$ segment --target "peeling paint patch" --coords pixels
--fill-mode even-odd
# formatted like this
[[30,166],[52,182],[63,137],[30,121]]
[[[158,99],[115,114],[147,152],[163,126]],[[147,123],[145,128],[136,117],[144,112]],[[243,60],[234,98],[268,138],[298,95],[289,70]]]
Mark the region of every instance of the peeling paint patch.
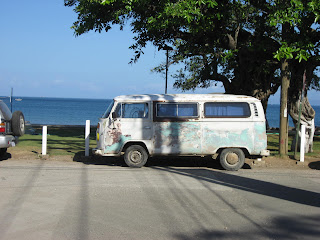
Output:
[[210,124],[204,127],[203,132],[203,139],[204,137],[203,146],[203,154],[207,153],[215,154],[218,149],[223,148],[231,147],[242,148],[246,148],[250,153],[254,148],[254,134],[250,128],[246,128],[238,126],[238,127],[231,123],[232,124],[224,124],[220,126],[214,127],[210,126]]
[[114,127],[115,128],[108,128],[105,135],[105,142],[104,153],[118,153],[125,142],[131,139],[131,135],[122,135],[121,126],[121,124],[120,123],[116,123]]
[[177,154],[181,153],[186,154],[201,154],[201,139],[200,124],[196,122],[159,122],[155,124],[155,133],[154,137],[155,143],[155,151],[159,153],[173,154]]
[[126,142],[130,140],[131,140],[131,136],[126,135],[128,136],[121,135],[121,137],[120,135],[118,141],[114,143],[111,145],[106,146],[104,150],[105,153],[118,153],[121,149],[121,148],[125,143]]
[[255,132],[255,143],[254,154],[260,154],[262,150],[268,149],[267,148],[267,142],[266,127],[264,122],[257,122],[254,124]]

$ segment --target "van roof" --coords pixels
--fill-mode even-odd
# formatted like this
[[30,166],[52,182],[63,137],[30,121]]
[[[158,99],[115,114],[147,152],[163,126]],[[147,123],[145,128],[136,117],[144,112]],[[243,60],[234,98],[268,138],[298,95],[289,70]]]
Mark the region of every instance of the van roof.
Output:
[[192,101],[245,101],[258,102],[259,100],[253,97],[249,96],[242,95],[222,94],[142,94],[140,95],[124,95],[118,96],[113,99],[116,101],[187,101],[185,102]]

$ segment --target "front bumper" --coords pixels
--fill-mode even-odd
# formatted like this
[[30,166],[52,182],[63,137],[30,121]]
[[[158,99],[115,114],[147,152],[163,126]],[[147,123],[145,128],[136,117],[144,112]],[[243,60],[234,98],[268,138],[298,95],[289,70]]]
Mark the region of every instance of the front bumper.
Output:
[[103,153],[101,149],[94,148],[93,150],[92,148],[92,153],[96,155],[101,155],[102,157]]
[[15,137],[11,135],[0,135],[0,148],[6,148],[13,147],[17,144],[18,140],[18,137]]
[[105,156],[112,157],[116,157],[121,156],[121,152],[117,153],[106,153],[101,149],[97,148],[93,148],[95,149],[92,149],[92,153],[95,155]]

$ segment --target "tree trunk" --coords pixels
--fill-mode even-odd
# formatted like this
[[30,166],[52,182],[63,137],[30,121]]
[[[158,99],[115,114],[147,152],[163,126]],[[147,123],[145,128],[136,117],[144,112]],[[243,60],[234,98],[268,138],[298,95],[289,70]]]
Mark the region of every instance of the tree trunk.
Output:
[[[299,116],[300,96],[302,95],[304,96],[302,101],[301,110],[301,124],[306,126],[305,152],[307,153],[313,151],[313,139],[315,128],[314,120],[315,116],[315,111],[311,106],[307,97],[307,92],[309,88],[313,78],[313,73],[317,66],[311,62],[299,62],[296,60],[291,62],[291,71],[292,83],[289,90],[290,115],[293,120],[296,129],[298,129],[297,125]],[[294,139],[292,146],[292,150],[294,150],[296,139]],[[303,78],[304,72],[306,72],[306,78],[304,83]],[[299,136],[302,134],[299,132]],[[300,147],[300,144],[297,145]],[[299,140],[300,143],[300,137]]]
[[281,67],[282,75],[281,93],[280,106],[280,125],[279,146],[279,153],[282,158],[288,154],[288,101],[288,91],[290,83],[290,81],[288,69],[288,61],[284,60]]
[[[301,117],[300,122],[301,120],[301,125],[305,125],[306,126],[305,145],[305,153],[312,152],[313,152],[313,140],[315,128],[314,119],[315,115],[315,111],[314,110],[311,106],[307,97],[304,97],[302,101],[302,106]],[[298,129],[299,109],[300,103],[299,99],[294,102],[290,102],[290,115],[292,118],[295,125],[295,128]],[[294,148],[296,143],[296,139],[294,139],[291,150],[294,151]],[[301,131],[299,131],[299,141],[297,142],[300,142]],[[300,146],[300,144],[298,144],[298,149]],[[300,126],[299,127],[301,130]]]

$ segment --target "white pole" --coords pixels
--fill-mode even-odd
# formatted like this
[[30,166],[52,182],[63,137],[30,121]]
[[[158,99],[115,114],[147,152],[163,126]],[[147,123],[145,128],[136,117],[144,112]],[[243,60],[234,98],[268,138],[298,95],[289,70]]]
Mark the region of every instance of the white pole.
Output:
[[88,157],[89,155],[89,151],[90,135],[90,120],[86,120],[85,136],[85,156]]
[[42,135],[42,155],[46,155],[47,153],[47,126],[43,126]]
[[304,162],[305,146],[305,133],[306,127],[305,125],[301,125],[301,137],[300,152],[300,162]]

